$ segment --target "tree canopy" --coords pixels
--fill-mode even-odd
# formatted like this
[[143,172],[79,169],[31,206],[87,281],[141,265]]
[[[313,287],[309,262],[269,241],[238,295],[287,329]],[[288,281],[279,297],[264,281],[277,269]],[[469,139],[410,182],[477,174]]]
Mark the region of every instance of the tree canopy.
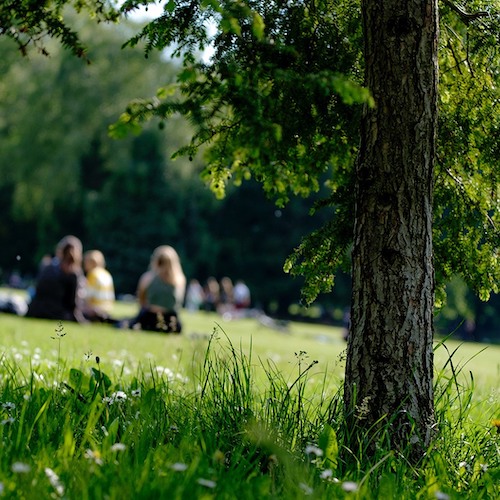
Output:
[[[329,291],[333,284],[334,269],[347,265],[353,218],[353,166],[358,147],[361,104],[373,105],[368,89],[361,87],[363,66],[360,3],[354,0],[336,0],[293,2],[285,7],[281,2],[242,1],[167,1],[163,15],[151,22],[127,44],[133,46],[144,40],[146,53],[169,46],[175,46],[174,55],[182,59],[183,69],[176,83],[162,88],[154,99],[131,106],[114,127],[113,133],[118,136],[124,128],[156,116],[163,120],[178,112],[189,118],[196,130],[191,142],[177,152],[192,157],[202,145],[207,145],[205,176],[210,178],[213,190],[221,197],[228,182],[240,183],[251,176],[261,181],[264,189],[280,205],[286,203],[291,194],[305,196],[318,189],[319,175],[330,169],[331,175],[327,182],[332,194],[313,208],[332,207],[336,216],[322,228],[306,237],[287,262],[286,269],[305,276],[304,299],[310,304],[319,293]],[[467,3],[468,12],[451,2],[443,2],[442,9],[440,48],[440,114],[435,191],[434,230],[436,275],[438,280],[438,305],[444,300],[444,283],[457,273],[484,299],[497,290],[500,281],[499,236],[498,139],[499,116],[499,2],[476,1]],[[209,46],[213,47],[213,55],[209,61],[200,60],[199,54]],[[129,0],[122,8],[127,11],[143,3]]]
[[47,40],[51,38],[58,39],[62,45],[70,50],[78,57],[86,57],[86,46],[82,42],[76,29],[68,18],[68,7],[78,12],[85,11],[98,21],[117,21],[119,16],[118,12],[108,0],[56,0],[48,2],[42,2],[35,0],[19,0],[13,1],[7,0],[0,2],[0,34],[12,39],[18,47],[22,54],[26,55],[31,48],[43,54],[48,56]]

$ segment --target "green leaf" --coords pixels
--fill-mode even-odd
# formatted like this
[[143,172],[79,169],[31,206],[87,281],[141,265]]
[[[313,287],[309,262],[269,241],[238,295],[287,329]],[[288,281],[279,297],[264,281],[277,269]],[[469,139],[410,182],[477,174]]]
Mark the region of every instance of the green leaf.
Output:
[[241,27],[237,18],[233,17],[228,17],[224,19],[223,19],[220,24],[222,30],[226,33],[233,33],[239,36],[241,36]]
[[325,465],[334,469],[337,468],[338,462],[338,458],[339,450],[337,438],[336,434],[334,430],[330,425],[326,424],[322,432],[319,437],[319,442],[318,442],[320,449],[322,449],[325,462],[329,462],[325,464]]
[[[86,375],[79,369],[72,368],[70,371],[70,375],[69,379],[70,385],[75,391],[85,392],[89,389],[90,378]],[[84,391],[81,391],[83,387]]]
[[107,389],[111,386],[111,381],[109,377],[103,372],[93,367],[91,369],[91,377]]
[[170,0],[166,3],[168,4],[165,4],[164,9],[165,12],[174,12],[175,8],[176,8],[176,4],[175,0]]
[[265,27],[265,23],[262,17],[259,13],[253,11],[252,16],[253,20],[252,21],[252,32],[253,34],[259,41],[264,39]]

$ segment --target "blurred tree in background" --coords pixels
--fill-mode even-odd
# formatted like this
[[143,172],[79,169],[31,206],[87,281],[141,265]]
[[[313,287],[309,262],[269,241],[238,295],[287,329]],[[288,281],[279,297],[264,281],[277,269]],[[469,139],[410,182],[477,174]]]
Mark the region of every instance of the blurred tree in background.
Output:
[[[117,120],[132,98],[154,94],[159,82],[172,82],[178,69],[161,54],[151,54],[146,62],[141,51],[122,50],[121,45],[138,29],[134,24],[100,25],[79,19],[77,23],[80,40],[88,45],[89,65],[51,39],[43,40],[50,57],[33,52],[23,59],[10,39],[0,38],[0,156],[0,203],[4,216],[0,223],[0,266],[4,282],[13,270],[33,279],[42,255],[52,252],[55,244],[64,234],[73,233],[81,237],[86,248],[99,248],[104,252],[119,293],[134,293],[138,278],[148,265],[151,252],[158,244],[169,243],[178,248],[187,275],[204,281],[208,276],[242,278],[249,284],[256,304],[275,313],[286,314],[289,304],[299,302],[302,281],[283,274],[283,263],[303,235],[322,222],[328,213],[313,221],[309,215],[309,203],[297,198],[280,210],[265,197],[257,182],[247,182],[239,189],[229,189],[225,200],[216,200],[208,187],[199,177],[204,164],[181,157],[171,161],[170,154],[184,144],[191,132],[187,122],[174,117],[161,128],[155,123],[148,124],[140,135],[133,135],[117,141],[108,137],[108,126]],[[341,301],[331,296],[325,297],[325,305],[342,310],[349,302],[349,284],[346,280]]]

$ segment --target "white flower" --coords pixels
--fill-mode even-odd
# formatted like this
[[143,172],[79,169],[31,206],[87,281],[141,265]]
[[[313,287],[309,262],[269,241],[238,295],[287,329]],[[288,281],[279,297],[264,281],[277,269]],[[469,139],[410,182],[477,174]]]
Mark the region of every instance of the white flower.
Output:
[[8,418],[1,421],[1,425],[4,425],[11,424],[15,422],[15,419],[12,417],[8,417]]
[[141,395],[141,389],[139,388],[131,391],[131,395],[134,397],[140,397]]
[[174,373],[168,368],[160,366],[157,366],[156,369],[157,373],[164,376],[171,381],[172,380],[174,379]]
[[64,494],[64,487],[60,480],[59,476],[51,469],[47,467],[46,469],[45,467],[45,473],[51,485],[59,496],[63,496]]
[[300,484],[299,482],[299,487],[301,488],[305,495],[312,495],[313,491],[313,490],[310,486],[306,484],[301,482]]
[[449,500],[450,497],[447,494],[440,491],[437,491],[435,494],[435,498],[438,500]]
[[114,404],[116,402],[121,403],[127,400],[127,396],[125,392],[121,391],[117,391],[113,393],[112,392],[111,396],[102,398],[102,402],[107,404],[110,405]]
[[342,489],[347,492],[356,492],[358,488],[358,487],[357,483],[351,481],[347,481],[343,483],[342,484]]
[[4,409],[8,411],[14,410],[16,407],[15,403],[11,402],[6,402],[2,404],[3,409]]
[[488,469],[488,464],[480,464],[480,467],[482,472],[486,472]]
[[31,466],[28,464],[21,462],[14,462],[11,467],[12,471],[15,473],[29,473],[31,470]]
[[188,466],[187,464],[176,462],[170,466],[171,469],[178,472],[182,472],[186,470],[187,470]]
[[116,451],[125,451],[126,449],[126,445],[118,442],[118,443],[113,444],[111,447],[111,451],[115,452]]
[[306,445],[305,451],[306,455],[314,454],[315,455],[320,458],[323,454],[323,449],[322,451],[319,447],[312,445],[308,445],[307,447]]
[[103,463],[101,456],[99,451],[92,451],[91,449],[87,449],[84,456],[90,461],[92,461],[98,465],[101,466]]
[[125,401],[127,398],[127,396],[125,392],[121,391],[118,391],[112,394],[112,399],[113,397],[115,401]]
[[189,382],[189,378],[182,375],[183,374],[177,373],[176,376],[177,380],[178,380],[183,383],[186,384]]
[[333,471],[330,469],[326,469],[321,472],[320,477],[322,479],[329,479],[333,477]]
[[212,489],[216,487],[216,482],[202,478],[198,478],[200,479],[197,479],[197,483],[208,488],[210,488]]

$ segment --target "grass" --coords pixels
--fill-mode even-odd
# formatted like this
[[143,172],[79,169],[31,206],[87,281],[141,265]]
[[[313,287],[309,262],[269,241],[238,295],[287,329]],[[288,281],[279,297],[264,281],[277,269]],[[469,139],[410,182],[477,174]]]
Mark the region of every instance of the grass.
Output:
[[[0,490],[5,498],[297,498],[500,498],[500,436],[491,422],[499,415],[500,347],[447,341],[436,348],[436,403],[438,434],[426,457],[415,468],[403,456],[380,445],[375,456],[346,460],[342,441],[340,392],[346,347],[338,328],[295,323],[285,331],[269,328],[252,319],[227,322],[215,314],[183,312],[184,335],[168,336],[119,330],[106,325],[78,325],[1,315],[0,418]],[[117,316],[133,315],[133,306],[122,304]]]

